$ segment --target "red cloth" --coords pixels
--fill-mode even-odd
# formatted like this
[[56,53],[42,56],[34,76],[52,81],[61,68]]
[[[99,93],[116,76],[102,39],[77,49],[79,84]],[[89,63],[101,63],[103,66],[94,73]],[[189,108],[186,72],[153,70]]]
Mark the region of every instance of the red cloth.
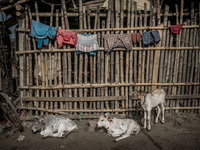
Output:
[[139,31],[137,34],[136,32],[137,42],[140,42],[141,34]]
[[182,28],[182,24],[180,24],[176,25],[170,26],[171,30],[174,34],[178,34],[179,32]]
[[133,33],[131,34],[133,43],[136,44],[136,33]]
[[75,45],[76,47],[77,43],[77,33],[75,32],[68,31],[60,29],[59,29],[56,35],[57,39],[57,40],[59,47],[61,47],[64,45],[62,43],[70,44],[71,45]]

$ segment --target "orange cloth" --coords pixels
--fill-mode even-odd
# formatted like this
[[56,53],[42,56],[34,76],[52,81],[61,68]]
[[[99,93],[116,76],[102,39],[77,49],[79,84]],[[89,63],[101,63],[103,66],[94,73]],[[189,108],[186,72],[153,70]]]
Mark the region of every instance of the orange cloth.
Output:
[[133,33],[131,34],[133,43],[136,44],[136,33]]
[[139,31],[137,34],[136,32],[136,38],[137,40],[135,41],[140,42],[141,34]]

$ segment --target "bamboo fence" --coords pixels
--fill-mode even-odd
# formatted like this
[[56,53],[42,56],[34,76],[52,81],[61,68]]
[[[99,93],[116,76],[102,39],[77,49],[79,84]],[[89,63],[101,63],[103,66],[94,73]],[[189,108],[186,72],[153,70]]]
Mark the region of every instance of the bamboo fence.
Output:
[[[51,12],[42,13],[38,11],[43,8],[38,5],[36,0],[34,4],[35,9],[31,9],[27,5],[24,10],[25,18],[19,19],[18,38],[18,50],[16,53],[19,57],[19,69],[21,97],[22,104],[17,108],[24,112],[21,120],[28,120],[37,115],[57,114],[75,118],[79,115],[85,116],[82,118],[97,118],[101,114],[105,112],[109,112],[116,115],[121,114],[129,117],[143,113],[141,107],[137,113],[137,98],[131,94],[133,90],[151,91],[157,88],[163,88],[166,93],[166,113],[189,112],[198,113],[200,108],[200,50],[200,32],[199,28],[200,22],[198,19],[200,15],[200,4],[199,11],[195,13],[195,6],[191,2],[191,12],[183,12],[184,8],[184,0],[181,0],[180,5],[175,5],[176,13],[170,12],[170,7],[166,5],[162,14],[159,0],[154,0],[152,6],[151,11],[147,11],[147,4],[144,2],[144,11],[137,10],[137,3],[133,0],[127,0],[127,10],[124,10],[124,0],[109,0],[107,12],[98,5],[96,11],[91,12],[89,5],[82,7],[82,0],[79,0],[79,13],[67,12],[65,0],[62,0],[60,7],[55,9],[53,3],[51,6]],[[37,49],[35,38],[28,35],[31,18],[51,26],[54,26],[60,29],[89,34],[97,34],[97,40],[100,47],[95,57],[87,53],[77,54],[74,46],[63,44],[63,48],[58,48],[56,38],[49,41],[49,45],[41,49]],[[143,46],[142,41],[133,45],[132,50],[128,51],[124,48],[114,48],[109,52],[104,51],[104,34],[121,34],[151,31],[158,30],[160,35],[161,41],[154,46]],[[178,24],[183,23],[183,27],[178,34],[173,34],[170,29],[170,25]],[[75,29],[70,20],[72,17],[79,21],[77,25],[79,29]],[[45,22],[49,19],[48,23]]]

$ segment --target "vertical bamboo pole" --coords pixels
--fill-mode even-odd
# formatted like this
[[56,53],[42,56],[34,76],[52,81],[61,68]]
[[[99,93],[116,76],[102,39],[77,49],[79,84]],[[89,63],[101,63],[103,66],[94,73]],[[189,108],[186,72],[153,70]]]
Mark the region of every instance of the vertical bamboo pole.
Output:
[[[36,74],[35,75],[36,87],[40,86],[39,85],[38,78],[38,58],[37,53],[34,53],[35,63],[35,70]],[[36,49],[36,45],[35,38],[32,38],[33,48],[35,51]],[[28,11],[30,20],[32,19],[32,16],[31,12],[30,7],[28,7]],[[39,102],[36,102],[35,100],[34,105],[34,107],[35,105],[37,109],[39,106]],[[39,90],[36,90],[35,94],[36,92],[36,97],[39,97]],[[38,111],[36,109],[35,114],[36,115],[38,115]],[[32,74],[32,69],[31,72],[30,74]]]
[[[138,72],[137,65],[137,50],[135,50],[134,53],[134,83],[137,83],[138,82],[137,77]],[[134,0],[134,4],[135,18],[135,27],[139,26],[138,25],[138,21],[137,10],[137,4]],[[136,108],[137,102],[135,99],[133,102],[133,108]],[[138,91],[138,87],[136,85],[134,88],[135,91]],[[137,47],[137,44],[134,44],[134,47]],[[135,30],[134,32],[136,33],[138,31]]]
[[[178,72],[178,83],[181,83],[182,77],[183,64],[184,50],[181,50],[180,55],[179,69]],[[181,39],[181,47],[185,47],[184,46],[186,39],[185,40],[186,36],[186,27],[185,29],[184,27],[183,32]],[[178,86],[177,89],[177,95],[180,95],[181,90],[181,86]],[[176,100],[176,101],[178,104],[176,104],[176,108],[177,106],[178,105],[179,105],[179,100]],[[184,22],[183,24],[185,27],[186,23],[186,22]],[[179,111],[175,111],[176,113]]]
[[[110,56],[109,52],[105,52],[105,81],[106,85],[108,83],[109,73],[109,54]],[[111,20],[111,10],[112,4],[111,0],[109,0],[108,7],[107,17],[106,24],[106,28],[108,29],[110,28]],[[105,87],[105,96],[108,96],[108,87]],[[107,111],[109,109],[109,105],[107,100],[105,103]],[[107,34],[109,34],[109,31],[107,31]],[[102,38],[104,38],[103,36]]]
[[[119,83],[119,51],[116,51],[115,54],[115,83]],[[118,7],[119,5],[118,0],[115,0],[115,9],[116,23],[116,28],[119,28],[120,24],[119,26],[119,14]],[[119,96],[119,87],[115,87],[115,96]],[[118,109],[119,107],[119,105],[118,101],[115,101],[115,109]],[[120,32],[118,31],[114,32],[117,34]],[[115,114],[118,114],[118,112],[115,112]]]
[[[184,51],[183,64],[183,72],[182,83],[185,83],[186,82],[187,72],[186,73],[187,66],[188,54],[188,50],[186,50]],[[189,35],[190,29],[186,29],[186,40],[184,44],[186,48],[187,46],[188,48],[189,40]],[[186,94],[185,89],[187,87],[183,86],[182,86],[181,90],[181,94]],[[184,100],[184,102],[183,106],[186,107],[187,103],[187,100]],[[187,21],[187,25],[190,25],[190,21],[188,19]],[[186,111],[187,110],[184,110],[184,114]]]
[[[83,15],[82,12],[83,14],[82,0],[79,0],[79,29],[83,29]],[[82,84],[82,79],[83,65],[83,54],[79,54],[79,84]],[[79,97],[83,97],[83,94],[82,91],[83,93],[82,89],[79,89]],[[80,110],[84,109],[83,108],[83,102],[80,102]]]
[[[92,84],[93,80],[93,57],[94,56],[90,55],[90,64],[89,62],[90,70],[90,84]],[[88,25],[88,29],[91,29],[90,20],[90,14],[89,5],[87,5],[87,15]],[[90,88],[90,97],[94,96],[93,95],[93,90],[94,89]],[[89,107],[90,110],[92,110],[92,102],[90,102]],[[97,25],[97,21],[95,21],[96,22],[95,29]],[[98,16],[96,16],[95,19],[98,19],[96,17]]]
[[[64,84],[71,84],[72,82],[71,73],[72,75],[72,69],[71,65],[72,67],[71,60],[71,52],[66,53],[68,54],[64,53],[63,54],[64,59],[63,62],[64,60],[63,66],[64,78],[63,78],[64,80]],[[66,0],[62,0],[63,11],[64,15],[65,27],[68,31],[69,29],[69,23],[67,13],[65,1]],[[64,90],[65,94],[65,97],[72,97],[72,89],[67,90],[67,89]],[[72,108],[72,102],[65,102],[65,109],[67,109],[71,110]],[[71,48],[70,47],[70,45],[67,45],[67,49]],[[68,65],[68,70],[67,68]],[[64,46],[63,48],[65,48]]]
[[[63,30],[67,29],[65,28],[68,27],[69,29],[68,19],[66,15],[67,15],[65,4],[65,0],[62,0],[61,3],[62,3],[61,12],[61,25]],[[67,57],[68,57],[66,53],[67,52],[64,52],[62,57],[63,63],[62,62],[63,66],[63,84],[66,85],[67,85],[68,79],[68,74],[67,69],[71,71],[67,66]],[[64,89],[64,96],[67,97],[69,96],[69,93],[67,89]],[[69,109],[69,107],[68,102],[65,102],[65,109]],[[66,49],[66,44],[63,44],[63,48]],[[63,102],[61,102],[62,104],[63,106]],[[69,45],[68,46],[69,48]]]
[[[192,53],[192,63],[191,70],[190,83],[192,83],[194,81],[196,84],[195,79],[196,81],[196,59],[195,61],[196,50],[193,50]],[[193,39],[193,43],[192,45],[193,47],[196,46],[196,41],[197,35],[196,37],[197,33],[197,28],[195,28],[194,31]],[[190,86],[189,89],[189,94],[192,94],[192,87],[193,89],[193,94],[195,94],[196,90],[195,92],[196,86]],[[191,106],[194,107],[195,103],[195,99],[192,99],[191,102]],[[197,14],[195,12],[195,16],[193,20],[194,20],[194,25],[196,25],[196,18]],[[196,112],[192,110],[191,110],[190,112]]]
[[[143,69],[142,67],[143,71],[142,69],[143,74],[142,72],[143,76],[144,76],[145,76],[145,61],[146,59],[146,80],[144,81],[144,77],[143,77],[142,76],[143,82],[149,83],[148,82],[149,78],[149,66],[150,60],[149,62],[150,58],[150,53],[149,49],[146,53],[146,51],[143,51]],[[144,27],[148,26],[147,25],[147,5],[148,4],[144,3]],[[144,90],[146,93],[148,89],[147,86],[145,86]],[[146,30],[143,31],[146,32]]]
[[[45,74],[44,62],[43,53],[40,53],[40,57],[38,59],[42,60],[41,61],[41,65],[40,63],[41,67],[42,71],[41,69],[42,75],[42,87],[45,87],[45,76],[44,72]],[[40,21],[39,18],[38,5],[36,0],[35,2],[35,7],[36,17],[36,21],[40,22],[38,21]],[[41,90],[41,97],[44,97],[44,90]],[[44,102],[41,102],[41,108],[44,108]],[[44,115],[44,113],[42,110],[40,114],[43,115]]]
[[[178,72],[179,64],[180,54],[180,50],[176,50],[176,54],[175,58],[176,56],[175,63],[174,71],[173,76],[173,83],[176,83],[177,81]],[[175,4],[176,10],[176,24],[179,24],[178,15],[178,6],[179,5]],[[180,39],[179,34],[177,34],[176,37],[176,47],[180,46],[179,45],[179,37]],[[173,86],[172,89],[172,95],[176,95],[177,87]],[[172,106],[175,106],[175,100],[172,100]],[[174,112],[174,111],[175,110],[171,111]]]
[[[187,76],[188,82],[186,83],[192,83],[193,79],[194,67],[194,63],[193,54],[194,52],[191,48],[189,51],[189,57],[188,61],[191,61],[187,64],[191,66],[188,66],[188,72],[190,73],[186,74],[189,76]],[[192,47],[194,46],[194,43],[196,39],[195,38],[196,34],[195,36],[196,32],[195,34],[194,29],[191,29],[190,35],[190,39],[189,46]],[[194,4],[192,1],[191,6],[191,25],[195,25],[194,16]],[[185,89],[188,90],[189,94],[192,94],[192,86],[190,86]],[[191,99],[189,99],[188,102],[188,107],[191,107],[192,105]],[[186,111],[189,112],[191,112],[191,110]]]
[[[128,83],[129,81],[129,70],[130,72],[129,67],[129,53],[131,52],[127,51],[126,52],[126,67],[125,82]],[[127,10],[128,8],[127,15],[127,27],[130,28],[130,17],[131,13],[130,15],[131,0],[128,0],[128,5],[126,6],[128,6]],[[129,93],[128,95],[129,91],[128,88],[130,87],[126,86],[125,90],[126,100],[125,104],[125,108],[128,109],[128,106],[129,102],[128,104],[129,97]],[[126,116],[128,116],[128,112],[126,112]],[[127,33],[130,33],[130,31],[127,31]]]
[[[27,56],[26,54],[26,68],[27,72],[26,74],[27,80],[26,78],[27,84],[26,82],[27,86],[31,86],[33,85],[32,80],[32,54],[28,54]],[[28,13],[28,9],[29,8],[25,7],[25,17],[26,29],[30,28],[29,27]],[[28,33],[26,33],[26,50],[31,50],[30,39],[28,36]],[[30,91],[27,91],[27,97],[32,97],[33,95],[31,94],[33,94],[32,90],[28,90]],[[28,113],[31,117],[32,115],[32,110],[31,109]],[[28,104],[31,108],[32,106],[32,102],[29,102]]]
[[[153,73],[153,64],[154,54],[154,50],[151,50],[150,53],[150,58],[149,73],[149,83],[152,83]],[[153,26],[154,28],[155,24],[155,17],[156,13],[155,0],[154,2],[153,9],[151,10],[150,15],[150,24],[149,22],[150,25],[148,26]],[[148,90],[151,91],[151,86],[149,86]],[[158,12],[157,10],[157,14],[159,14],[159,10]],[[160,25],[159,23],[158,27]],[[152,44],[151,48],[153,46]],[[157,15],[159,16],[161,15]]]
[[[104,51],[101,51],[100,61],[101,67],[101,73],[100,71],[101,77],[101,84],[105,83],[104,82]],[[101,45],[103,48],[103,38],[105,33],[104,32],[103,30],[102,34]],[[105,29],[105,20],[102,20],[102,29]],[[102,89],[101,87],[101,97],[105,96],[104,95],[104,91],[105,92],[103,87]],[[104,103],[102,100],[101,105],[101,110],[105,109],[104,108]]]
[[[123,65],[123,52],[121,49],[120,54],[120,82],[123,83],[124,83],[124,73],[123,70],[124,72]],[[124,0],[121,0],[121,4],[119,5],[121,5],[120,16],[120,28],[123,28],[124,22]],[[121,95],[124,96],[124,88],[122,85],[121,90]],[[122,101],[122,109],[126,108],[125,107],[124,101]],[[123,31],[121,31],[121,34],[123,34]]]
[[[101,73],[100,75],[101,71],[100,60],[100,56],[101,52],[99,51],[97,51],[97,84],[100,84],[101,82]],[[97,19],[98,17],[97,22],[97,27],[99,30],[100,26],[100,8],[101,7],[97,6]],[[97,96],[100,97],[101,91],[100,93],[100,88],[97,88]],[[99,46],[100,44],[100,32],[98,32],[98,40],[97,38],[98,41]],[[100,107],[100,102],[97,102],[97,108],[99,111]]]
[[[142,75],[142,52],[140,49],[139,53],[138,64],[138,83],[141,83]],[[139,15],[139,27],[142,27],[142,14],[140,10],[138,11]],[[139,90],[143,90],[141,91],[145,90],[143,88],[139,86],[138,89]],[[139,46],[140,48],[142,46],[140,41]],[[142,33],[142,30],[139,30],[140,33]]]
[[[114,83],[114,74],[115,76],[114,67],[114,56],[115,52],[113,51],[111,51],[111,58],[110,62],[111,66],[110,69],[111,67],[110,76],[110,80],[111,84]],[[114,2],[115,1],[111,0],[111,28],[114,28]],[[115,92],[114,94],[114,87],[111,87],[111,96],[114,96]],[[111,104],[111,108],[113,111],[114,108],[114,104],[115,106],[114,101],[112,101]],[[111,34],[114,34],[113,30],[112,32],[111,30]]]
[[[58,86],[57,85],[57,69],[58,65],[57,67],[58,62],[57,57],[57,53],[55,53],[54,56],[54,87]],[[56,9],[56,28],[60,27],[59,26],[59,11],[60,10]],[[57,97],[58,94],[57,91],[58,93],[57,89],[54,89],[54,97]],[[58,102],[55,102],[54,105],[55,110],[59,109],[58,108]],[[57,48],[58,47],[57,42],[56,40],[54,44],[55,48]]]
[[[161,50],[160,59],[159,74],[159,83],[162,83],[163,79],[163,74],[164,62],[165,50]],[[164,28],[165,27],[167,26],[168,14],[169,10],[169,6],[166,5],[165,7],[165,11],[164,22],[163,20],[164,24]],[[161,45],[162,47],[166,47],[166,29],[164,29],[163,32],[162,37],[162,41]],[[161,88],[161,86],[158,86],[158,88]]]
[[[133,83],[133,50],[130,51],[129,60],[129,83]],[[131,0],[131,13],[130,11],[131,15],[130,26],[132,29],[134,26],[134,0]],[[129,104],[128,106],[130,106],[127,108],[132,109],[132,101],[129,97]],[[132,96],[132,86],[130,86],[129,89],[129,96]],[[129,117],[132,117],[133,116],[133,112],[130,111],[129,113]],[[133,30],[130,32],[133,33]]]
[[[52,86],[52,78],[53,80],[52,75],[52,55],[53,54],[49,53],[49,86]],[[51,11],[50,22],[50,26],[54,25],[53,24],[53,18],[54,4],[52,4],[51,7]],[[51,44],[52,40],[50,38],[49,43],[49,49],[51,49]],[[50,102],[50,109],[53,109],[53,102]],[[54,91],[50,90],[50,97],[53,97],[53,92]]]
[[[88,59],[88,55],[86,52],[84,55],[84,84],[87,84],[87,73]],[[83,6],[83,21],[84,29],[87,29],[86,21],[85,6]],[[87,88],[85,88],[84,91],[84,97],[87,97]],[[87,102],[84,102],[84,108],[86,111],[87,107]],[[86,16],[88,17],[88,27],[90,24],[90,17]],[[88,6],[87,9],[87,16],[89,14],[88,10],[89,12],[89,6],[87,5]]]

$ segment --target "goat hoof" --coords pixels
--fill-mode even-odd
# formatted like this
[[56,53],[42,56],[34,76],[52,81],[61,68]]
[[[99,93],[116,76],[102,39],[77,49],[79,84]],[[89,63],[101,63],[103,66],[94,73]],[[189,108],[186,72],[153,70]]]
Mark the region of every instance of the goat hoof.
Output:
[[147,128],[147,131],[150,131],[151,129],[152,128]]
[[161,121],[162,124],[166,123],[164,122],[166,121]]
[[157,122],[159,121],[155,121],[155,124],[159,123]]
[[115,140],[113,142],[115,143],[119,140]]

